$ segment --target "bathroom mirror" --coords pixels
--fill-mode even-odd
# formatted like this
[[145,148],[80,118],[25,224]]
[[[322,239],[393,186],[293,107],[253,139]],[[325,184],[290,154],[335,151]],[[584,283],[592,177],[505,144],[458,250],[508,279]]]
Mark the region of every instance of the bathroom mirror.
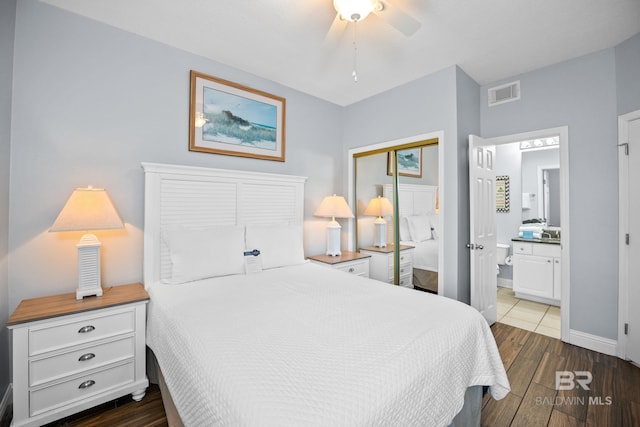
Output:
[[545,219],[549,227],[560,227],[560,185],[559,152],[558,146],[541,150],[522,150],[521,176],[522,198],[522,220],[524,221],[538,218]]

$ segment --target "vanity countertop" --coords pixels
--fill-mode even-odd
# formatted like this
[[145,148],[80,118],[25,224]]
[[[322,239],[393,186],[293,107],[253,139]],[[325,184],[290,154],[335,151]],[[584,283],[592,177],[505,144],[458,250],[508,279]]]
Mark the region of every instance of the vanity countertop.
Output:
[[511,239],[513,240],[511,241],[528,242],[534,243],[553,244],[560,245],[561,243],[561,239],[545,238],[538,239],[534,238],[528,238],[516,237]]

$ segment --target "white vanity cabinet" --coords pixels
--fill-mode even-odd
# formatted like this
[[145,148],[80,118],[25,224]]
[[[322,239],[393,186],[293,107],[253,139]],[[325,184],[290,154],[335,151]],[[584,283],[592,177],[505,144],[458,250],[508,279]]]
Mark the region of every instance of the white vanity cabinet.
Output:
[[560,306],[561,292],[561,249],[559,244],[513,241],[514,254],[513,259],[513,287],[516,297]]

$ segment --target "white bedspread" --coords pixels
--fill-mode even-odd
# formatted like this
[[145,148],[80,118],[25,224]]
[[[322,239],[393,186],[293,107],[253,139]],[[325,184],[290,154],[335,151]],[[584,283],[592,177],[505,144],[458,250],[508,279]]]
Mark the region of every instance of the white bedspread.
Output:
[[439,244],[439,240],[427,240],[420,242],[408,241],[406,242],[402,241],[401,244],[413,246],[414,247],[413,256],[413,267],[425,270],[436,272],[438,271],[438,264]]
[[509,391],[509,383],[492,334],[485,321],[475,309],[453,300],[358,277],[316,265],[304,265],[270,270],[254,275],[231,276],[179,285],[155,285],[151,287],[147,332],[148,344],[155,353],[176,406],[186,426],[231,426],[246,425],[275,426],[448,425],[462,407],[465,388],[475,385],[489,385],[493,398],[500,399]]

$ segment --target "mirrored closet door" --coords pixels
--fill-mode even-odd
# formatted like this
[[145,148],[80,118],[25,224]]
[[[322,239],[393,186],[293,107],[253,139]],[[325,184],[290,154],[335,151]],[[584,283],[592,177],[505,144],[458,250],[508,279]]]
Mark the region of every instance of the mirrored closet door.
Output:
[[439,248],[438,233],[441,223],[438,213],[438,139],[432,139],[359,153],[354,156],[355,167],[356,249],[371,256],[371,267],[370,276],[375,279],[398,285],[437,293]]

